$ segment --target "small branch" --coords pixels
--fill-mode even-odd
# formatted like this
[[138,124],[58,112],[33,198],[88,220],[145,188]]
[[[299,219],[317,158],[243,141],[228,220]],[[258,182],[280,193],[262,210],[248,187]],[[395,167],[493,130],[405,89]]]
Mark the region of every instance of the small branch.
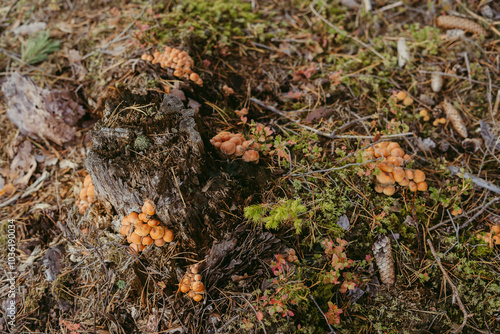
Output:
[[458,167],[452,166],[447,167],[450,171],[452,175],[456,175],[462,178],[466,179],[470,179],[476,185],[499,194],[500,194],[500,187],[497,186],[490,182],[471,174],[467,173],[468,172],[461,173]]
[[466,325],[467,319],[473,315],[471,314],[469,315],[466,310],[460,298],[458,290],[454,284],[453,283],[448,274],[445,270],[436,252],[430,239],[427,240],[427,241],[431,251],[436,260],[436,261],[446,280],[448,282],[452,289],[453,294],[456,299],[459,306],[462,312],[463,312],[464,318],[462,324],[455,330],[451,332],[455,333],[460,333],[465,325]]

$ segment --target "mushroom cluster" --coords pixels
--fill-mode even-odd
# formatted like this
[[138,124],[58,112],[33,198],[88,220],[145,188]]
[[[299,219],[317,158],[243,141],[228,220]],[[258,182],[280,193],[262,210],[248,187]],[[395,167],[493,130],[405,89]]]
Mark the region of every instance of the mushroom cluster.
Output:
[[133,212],[126,216],[122,220],[122,225],[120,229],[120,234],[127,236],[127,240],[130,244],[130,249],[136,253],[143,251],[148,246],[154,243],[156,245],[160,247],[167,243],[172,242],[174,235],[172,231],[164,226],[162,226],[160,221],[153,218],[156,212],[156,207],[152,200],[147,199],[143,205],[141,213]]
[[369,160],[383,157],[382,161],[376,163],[376,167],[380,170],[380,174],[376,175],[375,188],[376,192],[391,196],[396,192],[395,184],[397,183],[403,187],[408,187],[410,191],[414,192],[419,191],[425,191],[429,188],[425,181],[426,175],[422,170],[404,168],[405,163],[411,162],[411,157],[405,153],[398,143],[394,142],[381,142],[367,149],[364,153],[364,159]]
[[247,162],[251,162],[258,163],[259,159],[259,153],[257,150],[259,149],[259,145],[252,140],[245,140],[244,136],[239,133],[235,134],[230,132],[222,131],[210,140],[211,144],[217,149],[227,156],[234,159],[241,156],[243,161]]
[[162,53],[157,50],[151,55],[146,53],[141,56],[142,60],[151,62],[153,64],[159,63],[162,68],[172,68],[174,71],[174,76],[181,78],[188,79],[196,83],[197,85],[202,86],[204,81],[199,77],[199,75],[192,70],[194,63],[193,59],[189,56],[187,52],[180,50],[176,48],[166,47]]
[[395,94],[396,101],[402,101],[403,105],[408,106],[410,106],[412,103],[413,105],[413,99],[409,96],[408,96],[406,92],[402,91],[400,91]]
[[500,226],[494,225],[492,226],[491,227],[490,232],[485,234],[477,234],[477,238],[481,239],[487,243],[488,243],[490,247],[493,247],[493,244],[498,245],[500,245]]
[[296,253],[294,249],[290,248],[287,253],[286,261],[287,261],[292,263],[298,261],[298,256],[297,258]]
[[195,265],[190,266],[184,276],[179,285],[179,290],[184,293],[187,293],[190,298],[197,302],[201,301],[203,297],[202,294],[204,294],[206,290],[204,285],[201,281],[201,276],[199,273],[199,268],[198,264],[193,264]]
[[87,174],[84,180],[84,185],[79,194],[79,200],[77,200],[75,204],[78,206],[79,212],[81,214],[82,214],[86,211],[90,204],[94,202],[95,200],[95,192],[93,183],[89,174]]

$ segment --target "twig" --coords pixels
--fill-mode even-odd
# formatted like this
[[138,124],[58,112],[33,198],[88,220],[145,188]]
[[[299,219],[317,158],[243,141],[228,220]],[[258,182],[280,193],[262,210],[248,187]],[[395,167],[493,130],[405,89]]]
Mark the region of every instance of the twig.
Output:
[[310,293],[309,296],[316,306],[327,322],[328,326],[330,330],[330,333],[336,334],[336,333],[333,329],[329,323],[328,325],[328,320],[326,316],[319,306],[314,298]]
[[494,192],[498,194],[500,194],[500,187],[497,186],[492,183],[485,180],[474,175],[468,174],[470,173],[464,172],[465,173],[460,172],[459,168],[454,166],[449,166],[448,168],[450,171],[452,175],[456,175],[460,177],[465,179],[469,179],[475,184],[481,187]]
[[453,294],[462,312],[463,312],[464,318],[462,324],[455,330],[451,332],[455,333],[460,333],[466,324],[468,317],[472,316],[472,314],[469,315],[466,310],[460,298],[458,290],[454,284],[453,283],[448,274],[445,270],[436,252],[430,239],[427,240],[427,241],[431,251],[436,260],[436,261],[446,280],[448,282],[452,289]]
[[345,31],[337,27],[330,22],[315,10],[314,6],[317,2],[317,0],[312,3],[309,6],[312,12],[321,20],[336,31],[338,33],[344,36],[345,37],[350,38],[364,47],[367,48],[380,58],[384,60],[386,59],[372,47],[358,39],[358,38],[351,36]]
[[480,215],[491,205],[497,201],[500,200],[500,197],[496,197],[493,199],[485,205],[482,206],[480,210],[464,223],[460,226],[460,229],[462,229],[468,226],[469,223],[474,220]]
[[181,190],[179,186],[179,184],[176,177],[173,167],[171,167],[171,169],[176,185],[178,191],[180,195],[180,196],[185,208],[187,207],[187,206],[184,200]]

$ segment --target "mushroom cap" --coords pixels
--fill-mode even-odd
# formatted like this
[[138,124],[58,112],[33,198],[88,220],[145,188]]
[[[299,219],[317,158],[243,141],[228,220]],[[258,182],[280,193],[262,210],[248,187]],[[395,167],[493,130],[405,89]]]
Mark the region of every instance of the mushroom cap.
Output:
[[374,148],[378,149],[379,148],[387,148],[390,143],[391,142],[385,141],[378,143],[374,145]]
[[392,196],[395,192],[395,187],[391,186],[388,186],[383,189],[383,193],[388,196]]
[[242,157],[243,161],[248,162],[253,162],[257,163],[259,159],[259,154],[257,151],[253,150],[247,150],[243,155]]
[[407,176],[405,176],[402,181],[399,182],[400,185],[404,187],[408,186],[410,181],[409,180]]
[[244,154],[245,150],[242,145],[238,145],[236,146],[235,155],[238,156],[242,156]]
[[87,188],[85,187],[83,188],[82,188],[79,194],[79,198],[82,200],[86,200],[87,196]]
[[199,80],[199,75],[196,73],[191,73],[189,78],[190,78],[191,81],[195,81],[195,82]]
[[418,182],[417,187],[418,191],[426,191],[428,188],[428,186],[426,182],[424,181],[419,183]]
[[196,265],[192,265],[190,268],[190,269],[193,274],[197,274],[199,270],[198,265],[199,264],[194,264]]
[[496,245],[500,245],[500,235],[495,235],[494,237],[493,235],[493,240]]
[[234,142],[228,141],[223,142],[220,147],[221,151],[222,152],[227,155],[232,155],[235,153],[236,149],[236,145]]
[[404,169],[400,167],[394,167],[392,172],[393,174],[394,180],[399,183],[399,182],[404,181],[402,180],[406,177]]
[[135,224],[138,219],[139,221],[139,216],[136,212],[132,212],[128,215],[128,219],[131,224]]
[[404,151],[400,148],[396,148],[392,150],[390,154],[391,154],[391,156],[399,157],[403,157],[405,155]]
[[188,277],[184,277],[182,280],[182,284],[186,285],[190,285],[191,283],[191,279]]
[[406,177],[410,180],[412,180],[414,178],[414,174],[412,170],[408,169],[405,170]]
[[201,281],[201,275],[199,274],[195,274],[194,276],[194,280],[197,281]]
[[157,226],[161,223],[160,222],[159,220],[151,219],[147,221],[148,225],[153,226],[151,227]]
[[230,142],[232,142],[237,146],[242,144],[244,140],[240,137],[239,136],[235,136],[230,139]]
[[384,172],[382,172],[376,176],[377,181],[381,184],[385,185],[390,184],[394,184],[394,178],[392,174],[390,173]]
[[496,234],[500,234],[500,226],[494,225],[492,226],[491,227],[491,232],[495,233]]
[[158,239],[154,240],[155,245],[160,247],[164,245],[165,245],[165,240],[163,239]]
[[201,294],[196,294],[192,299],[197,302],[200,302],[203,298]]
[[141,239],[142,239],[140,235],[138,235],[135,231],[130,234],[129,239],[133,244],[139,244],[141,243]]
[[378,193],[382,193],[384,188],[384,186],[380,184],[376,184],[375,187],[375,191]]
[[400,91],[396,94],[396,98],[400,101],[403,101],[407,96],[407,95],[404,91]]
[[91,183],[92,185],[92,182],[90,174],[88,174],[85,176],[84,183],[84,187],[88,187]]
[[425,173],[422,171],[417,169],[415,170],[414,171],[414,178],[413,178],[416,183],[420,183],[424,181],[425,181]]
[[163,236],[163,240],[168,243],[173,241],[174,235],[173,231],[172,231],[169,229],[165,229],[164,235]]
[[129,249],[130,253],[134,255],[138,255],[141,250],[141,247],[139,247],[143,245],[136,244],[132,243],[134,244],[129,245]]
[[382,147],[378,148],[376,148],[374,152],[374,156],[378,158],[383,156],[385,157],[389,156],[389,153],[386,148]]
[[184,293],[186,293],[190,291],[190,287],[191,286],[187,285],[182,284],[180,287],[180,291]]
[[200,293],[205,291],[205,289],[204,284],[200,281],[196,281],[191,284],[191,286],[193,291]]
[[120,230],[120,234],[122,234],[124,236],[128,235],[128,233],[130,229],[130,225],[125,225],[121,227]]
[[190,298],[194,298],[197,294],[193,291],[191,291],[193,290],[189,291],[188,295]]
[[394,166],[399,166],[403,165],[404,161],[403,158],[394,156],[390,156],[386,158],[386,163],[387,163]]
[[292,248],[291,247],[288,251],[288,254],[291,255],[296,255],[296,253],[294,249]]
[[121,224],[124,226],[129,226],[131,223],[129,219],[129,216],[126,216],[122,219]]
[[151,237],[156,240],[156,239],[160,239],[163,238],[164,234],[165,234],[165,230],[163,226],[155,226],[151,228],[150,232],[149,232]]
[[143,237],[148,235],[152,228],[151,226],[142,222],[137,222],[135,228],[134,232],[140,236],[144,236]]
[[396,142],[389,142],[389,143],[386,148],[390,153],[393,149],[397,148],[400,148],[400,145]]
[[146,213],[141,212],[138,216],[138,220],[142,221],[143,222],[147,222],[150,220],[147,217]]
[[142,245],[143,245],[147,246],[150,245],[154,242],[152,238],[150,236],[146,236],[142,238]]
[[151,199],[146,199],[142,208],[142,212],[150,216],[154,215],[156,212],[156,207],[154,203]]
[[412,159],[410,155],[406,154],[403,156],[404,161],[406,162],[410,162]]
[[408,96],[403,100],[403,104],[406,106],[411,106],[409,105],[413,104],[413,99],[411,97]]
[[378,167],[381,171],[391,173],[393,171],[393,167],[383,162],[382,162],[378,164]]
[[414,181],[410,181],[408,186],[410,191],[415,192],[418,190],[418,186],[417,185]]

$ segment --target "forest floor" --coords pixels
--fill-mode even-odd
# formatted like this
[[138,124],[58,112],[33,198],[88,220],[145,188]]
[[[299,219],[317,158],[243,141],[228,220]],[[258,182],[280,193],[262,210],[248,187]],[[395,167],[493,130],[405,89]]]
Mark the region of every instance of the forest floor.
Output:
[[[0,331],[10,333],[499,333],[500,325],[500,5],[494,1],[370,1],[354,1],[245,0],[111,1],[13,0],[0,3],[0,125],[0,251],[2,255]],[[234,178],[242,165],[256,184],[241,182],[243,195],[224,200],[226,209],[208,218],[219,236],[193,251],[175,240],[163,248],[152,246],[135,255],[119,231],[122,216],[96,193],[94,202],[79,211],[79,197],[86,176],[85,155],[92,142],[92,129],[106,113],[106,100],[124,91],[141,96],[174,94],[196,112],[197,125],[212,167]],[[239,245],[241,258],[252,255],[252,267],[232,272],[215,283],[206,270],[200,273],[206,289],[200,302],[189,298],[178,286],[190,264],[204,263],[226,236],[243,231],[249,236]],[[168,47],[187,51],[203,84],[180,76],[144,58]],[[253,141],[260,160],[247,163],[235,154],[224,155],[211,139],[223,130]],[[57,126],[45,126],[43,118],[34,124],[14,113],[29,107],[53,114],[44,121],[57,120]],[[276,254],[258,253],[256,243],[276,245]],[[128,106],[147,116],[149,103]],[[54,99],[40,104],[40,96]],[[10,303],[16,304],[13,318]]]

